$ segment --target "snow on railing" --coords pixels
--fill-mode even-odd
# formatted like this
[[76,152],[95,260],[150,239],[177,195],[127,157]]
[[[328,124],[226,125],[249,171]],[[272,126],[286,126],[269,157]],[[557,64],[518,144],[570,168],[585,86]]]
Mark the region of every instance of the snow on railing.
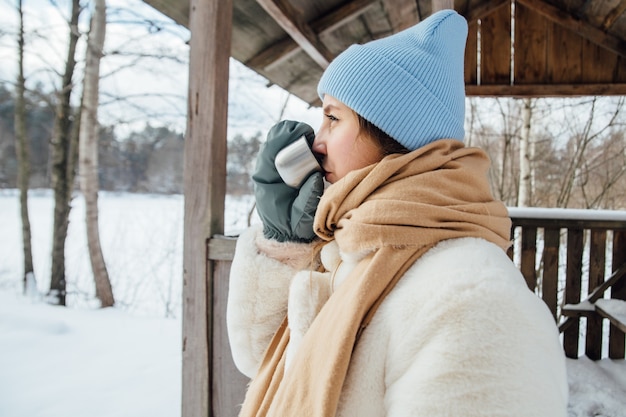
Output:
[[608,210],[586,209],[549,208],[523,207],[508,207],[509,215],[512,218],[538,219],[557,220],[571,220],[594,221],[605,221],[626,222],[626,210]]

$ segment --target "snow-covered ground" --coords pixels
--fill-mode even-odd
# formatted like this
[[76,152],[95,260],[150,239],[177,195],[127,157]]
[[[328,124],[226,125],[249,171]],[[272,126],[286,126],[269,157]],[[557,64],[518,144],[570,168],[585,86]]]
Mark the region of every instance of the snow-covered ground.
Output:
[[[100,236],[105,260],[114,291],[117,306],[126,311],[136,314],[153,316],[180,317],[182,296],[183,200],[182,195],[148,195],[102,192],[99,198]],[[83,198],[79,194],[73,199],[66,248],[67,304],[72,307],[94,307],[94,287],[88,255],[86,250],[85,211]],[[21,223],[19,215],[19,197],[16,190],[0,190],[0,288],[15,290],[21,285],[18,278],[22,273],[23,265]],[[34,190],[29,193],[29,216],[31,224],[33,261],[39,291],[45,293],[49,290],[54,201],[50,190]],[[249,196],[238,198],[228,196],[227,200],[228,208],[225,214],[225,234],[234,233],[246,227],[248,213],[253,205],[253,199]]]
[[137,317],[118,309],[97,310],[93,309],[56,307],[0,291],[0,417],[102,417],[127,416],[171,417],[180,415],[181,379],[181,321],[174,319]]
[[[137,417],[174,417],[180,415],[181,381],[181,293],[183,200],[181,196],[163,196],[102,193],[100,200],[102,244],[119,307],[101,310],[94,307],[83,225],[84,209],[81,197],[75,198],[67,244],[68,302],[72,308],[64,308],[47,305],[37,296],[30,298],[21,295],[22,253],[18,197],[14,191],[0,191],[0,417],[115,417],[125,415]],[[605,359],[597,362],[583,358],[568,361],[570,388],[570,417],[587,416],[626,417],[626,361]],[[49,274],[53,203],[49,192],[33,192],[29,204],[33,235],[33,251],[39,291],[43,294],[49,285]],[[251,201],[228,199],[226,214],[226,232],[234,232],[244,227]]]

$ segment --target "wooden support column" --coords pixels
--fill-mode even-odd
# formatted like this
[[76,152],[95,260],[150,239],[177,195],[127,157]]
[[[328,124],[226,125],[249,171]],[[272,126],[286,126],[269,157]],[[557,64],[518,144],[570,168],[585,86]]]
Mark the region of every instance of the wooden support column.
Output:
[[208,417],[212,411],[212,363],[213,325],[212,321],[213,261],[208,260],[208,242],[211,236],[223,233],[226,166],[226,143],[229,64],[232,27],[232,0],[190,0],[189,26],[191,33],[190,50],[187,129],[185,140],[184,167],[184,188],[185,192],[184,221],[182,359],[182,417]]

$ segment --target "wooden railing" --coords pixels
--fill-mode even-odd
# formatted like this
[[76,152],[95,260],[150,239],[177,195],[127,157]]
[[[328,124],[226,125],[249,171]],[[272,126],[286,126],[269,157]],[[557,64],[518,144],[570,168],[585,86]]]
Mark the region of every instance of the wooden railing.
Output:
[[571,358],[576,358],[582,353],[595,360],[608,356],[616,359],[625,357],[626,287],[626,211],[597,211],[587,210],[511,208],[510,213],[513,223],[512,236],[515,242],[509,253],[522,272],[530,289],[543,299],[552,313],[563,334],[562,339],[565,354]]

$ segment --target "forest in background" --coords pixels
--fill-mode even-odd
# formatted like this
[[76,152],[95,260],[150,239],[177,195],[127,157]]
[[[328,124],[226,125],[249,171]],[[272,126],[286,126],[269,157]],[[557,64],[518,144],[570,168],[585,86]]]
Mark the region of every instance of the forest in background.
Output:
[[504,98],[495,99],[475,98],[468,99],[466,118],[466,144],[484,148],[492,160],[489,178],[494,195],[510,206],[546,207],[626,210],[626,117],[624,96],[609,97],[544,98],[526,99]]
[[[626,127],[623,97],[591,97],[576,99],[533,99],[532,104],[530,161],[531,165],[531,206],[609,209],[626,209]],[[119,138],[114,126],[101,126],[98,141],[100,189],[108,191],[173,194],[183,194],[183,161],[184,135],[167,127],[153,127],[147,120],[143,129]],[[490,181],[494,194],[510,206],[518,206],[520,182],[520,147],[523,128],[522,109],[525,100],[469,98],[466,119],[466,143],[484,148],[492,160]],[[50,188],[50,144],[53,132],[55,95],[40,88],[26,93],[27,125],[32,170],[30,188]],[[262,130],[268,126],[259,126],[258,133],[248,136],[238,133],[228,141],[227,192],[233,195],[243,195],[252,193],[250,173],[254,166],[255,156],[264,137]],[[9,85],[0,84],[0,188],[16,188],[18,165],[15,152],[14,113],[15,96]]]
[[[99,181],[101,190],[143,193],[176,194],[183,194],[183,159],[184,139],[182,134],[167,127],[154,127],[148,121],[141,131],[133,131],[124,137],[119,137],[114,126],[100,126],[98,142],[99,168]],[[30,188],[51,188],[50,144],[53,132],[55,95],[41,90],[40,85],[36,91],[26,91],[27,127],[27,136],[29,140],[31,169]],[[14,116],[15,98],[13,93],[5,84],[0,84],[0,188],[16,188],[18,168],[14,127]],[[261,132],[247,138],[237,133],[229,142],[228,179],[228,193],[235,195],[247,194],[251,192],[249,174],[261,140]]]

